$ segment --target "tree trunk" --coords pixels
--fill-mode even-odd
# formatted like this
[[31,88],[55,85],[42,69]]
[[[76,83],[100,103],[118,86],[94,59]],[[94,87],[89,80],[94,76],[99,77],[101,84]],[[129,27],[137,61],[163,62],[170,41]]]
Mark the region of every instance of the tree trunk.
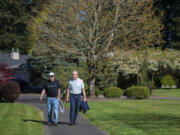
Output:
[[94,75],[90,78],[89,85],[89,92],[90,96],[93,96],[94,95],[95,87],[95,76]]
[[152,95],[152,87],[150,87],[150,95]]
[[87,60],[89,75],[90,75],[89,78],[89,95],[92,96],[94,95],[95,87],[95,80],[96,82],[95,76],[96,70],[96,66],[95,62],[91,59],[89,59]]

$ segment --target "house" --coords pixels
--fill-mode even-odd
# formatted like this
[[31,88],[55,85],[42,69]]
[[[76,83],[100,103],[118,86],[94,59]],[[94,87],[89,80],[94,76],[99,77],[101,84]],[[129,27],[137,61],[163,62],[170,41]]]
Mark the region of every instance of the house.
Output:
[[30,73],[29,74],[26,70],[25,72],[25,65],[27,61],[27,59],[30,57],[27,55],[20,55],[19,50],[18,52],[18,48],[15,52],[14,49],[12,49],[12,52],[10,54],[0,53],[0,63],[3,63],[8,65],[8,69],[9,68],[13,70],[13,77],[20,79],[28,83],[29,83]]

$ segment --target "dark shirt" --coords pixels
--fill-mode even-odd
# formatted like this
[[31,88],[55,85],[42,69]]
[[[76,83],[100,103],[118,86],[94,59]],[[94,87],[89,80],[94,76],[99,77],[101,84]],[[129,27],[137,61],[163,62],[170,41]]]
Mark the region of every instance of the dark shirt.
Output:
[[43,86],[43,89],[45,89],[47,96],[48,97],[57,97],[58,95],[58,89],[61,87],[59,81],[58,80],[54,80],[52,83],[49,79],[48,82],[47,80]]

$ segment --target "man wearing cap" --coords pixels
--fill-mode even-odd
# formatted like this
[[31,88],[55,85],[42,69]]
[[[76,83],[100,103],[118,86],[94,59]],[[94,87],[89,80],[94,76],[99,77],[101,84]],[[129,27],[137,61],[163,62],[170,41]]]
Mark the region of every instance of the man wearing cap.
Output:
[[82,95],[83,95],[83,101],[86,101],[86,95],[84,87],[84,81],[79,78],[78,77],[78,72],[76,71],[75,70],[72,74],[73,78],[69,81],[68,90],[67,88],[67,93],[66,102],[68,102],[69,101],[69,97],[70,97],[70,125],[74,125],[78,124],[76,122],[78,114],[80,104]]
[[[50,125],[54,124],[56,127],[58,124],[58,119],[59,107],[58,109],[59,105],[59,100],[61,100],[60,95],[61,91],[60,93],[60,85],[59,81],[54,79],[55,74],[52,72],[50,72],[49,75],[49,80],[48,80],[44,83],[42,92],[40,96],[40,100],[42,101],[44,95],[46,92],[47,98],[47,103],[48,119],[48,123],[46,124]],[[54,122],[52,119],[52,109],[54,109]]]

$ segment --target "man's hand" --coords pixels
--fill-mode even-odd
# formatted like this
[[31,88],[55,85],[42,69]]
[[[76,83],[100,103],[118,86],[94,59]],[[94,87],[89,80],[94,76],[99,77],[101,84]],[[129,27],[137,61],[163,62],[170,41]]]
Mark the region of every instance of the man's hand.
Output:
[[67,90],[66,100],[67,104],[69,101],[70,91],[69,87]]
[[58,92],[58,101],[61,101],[61,89],[59,87]]
[[87,101],[86,97],[86,93],[84,88],[82,88],[83,97],[83,101],[86,102]]
[[43,100],[43,96],[41,94],[40,99],[41,102]]
[[85,98],[83,98],[83,101],[86,102],[88,100]]
[[69,102],[69,98],[67,96],[66,101],[67,102]]
[[61,101],[61,99],[62,98],[58,97],[58,100]]
[[43,89],[41,94],[40,97],[40,101],[44,100],[43,99],[43,97],[45,93],[45,89]]

